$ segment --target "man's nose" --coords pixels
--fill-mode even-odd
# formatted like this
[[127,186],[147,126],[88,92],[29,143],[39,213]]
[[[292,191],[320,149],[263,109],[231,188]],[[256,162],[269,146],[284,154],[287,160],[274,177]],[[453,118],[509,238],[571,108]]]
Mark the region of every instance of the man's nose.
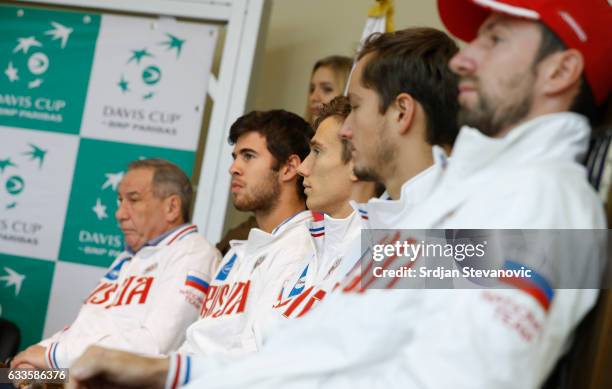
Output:
[[461,76],[466,76],[472,74],[476,70],[477,64],[474,56],[472,52],[473,49],[471,44],[464,48],[452,57],[449,63],[450,69],[455,73]]
[[234,159],[234,160],[230,166],[229,171],[230,175],[240,175],[240,168],[238,160],[238,158]]
[[311,154],[309,154],[299,166],[298,165],[297,172],[301,177],[306,177],[310,175],[310,170],[309,166],[311,159]]
[[118,205],[118,207],[115,213],[115,216],[118,221],[125,220],[127,217],[127,212],[125,209],[125,207],[124,202],[120,201]]
[[346,120],[345,120],[338,133],[338,135],[341,139],[352,140],[353,134],[352,127],[350,124],[351,114],[349,114],[349,115]]

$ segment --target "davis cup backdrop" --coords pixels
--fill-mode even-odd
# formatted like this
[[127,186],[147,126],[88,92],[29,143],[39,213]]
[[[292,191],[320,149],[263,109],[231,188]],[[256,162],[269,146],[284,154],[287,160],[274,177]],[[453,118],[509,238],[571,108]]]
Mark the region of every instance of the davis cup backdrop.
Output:
[[117,254],[122,251],[124,243],[114,215],[117,208],[117,187],[129,162],[141,158],[158,157],[173,161],[191,176],[200,131],[209,74],[218,33],[216,26],[174,20],[52,10],[2,5],[0,9],[0,315],[17,323],[22,331],[22,348],[62,328],[73,320],[81,304]]

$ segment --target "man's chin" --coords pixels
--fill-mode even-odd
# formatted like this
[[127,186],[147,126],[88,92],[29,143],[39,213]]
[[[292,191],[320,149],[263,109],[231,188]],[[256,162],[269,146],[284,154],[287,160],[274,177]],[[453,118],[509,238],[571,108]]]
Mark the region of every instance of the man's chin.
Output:
[[366,168],[361,166],[355,166],[353,170],[353,172],[356,178],[361,181],[371,181],[375,182],[380,181],[380,180],[377,174],[371,169]]
[[308,199],[307,198],[306,205],[309,211],[310,210],[316,212],[322,212],[322,208],[320,204],[317,203],[312,201],[308,201]]
[[233,204],[235,208],[239,211],[244,212],[250,212],[254,210],[252,204],[247,201],[241,201],[240,199],[234,198],[233,200]]
[[125,239],[125,243],[132,251],[136,252],[146,243],[139,240],[133,240]]

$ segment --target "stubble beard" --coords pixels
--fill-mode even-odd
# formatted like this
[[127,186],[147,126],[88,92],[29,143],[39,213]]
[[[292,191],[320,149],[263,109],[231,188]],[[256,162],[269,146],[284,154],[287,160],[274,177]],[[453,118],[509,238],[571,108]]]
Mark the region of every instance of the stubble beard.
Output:
[[[494,137],[498,135],[504,130],[513,127],[525,119],[529,113],[533,102],[533,89],[532,84],[535,80],[534,74],[530,73],[529,78],[524,75],[517,75],[507,82],[507,89],[514,90],[514,96],[508,96],[504,97],[492,98],[479,88],[477,106],[471,109],[461,105],[458,115],[458,122],[459,126],[467,126],[475,128],[485,135],[490,137]],[[508,103],[511,98],[513,100]]]
[[380,143],[378,143],[374,151],[374,157],[372,163],[367,165],[367,166],[354,164],[353,174],[361,181],[382,182],[380,171],[383,169],[388,170],[393,165],[397,155],[397,151],[394,146],[382,132],[380,138]]
[[234,196],[233,199],[233,203],[236,209],[240,211],[249,212],[268,213],[275,208],[278,203],[280,192],[280,184],[278,181],[278,172],[274,171],[271,171],[266,179],[261,181],[259,184],[254,186],[246,191],[242,198]]

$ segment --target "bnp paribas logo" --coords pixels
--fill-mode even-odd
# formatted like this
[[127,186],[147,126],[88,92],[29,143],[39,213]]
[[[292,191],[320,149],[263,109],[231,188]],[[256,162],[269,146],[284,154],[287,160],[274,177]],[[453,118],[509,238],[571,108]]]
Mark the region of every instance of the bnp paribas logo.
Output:
[[164,66],[180,60],[181,52],[186,40],[170,33],[164,33],[164,36],[154,45],[150,47],[138,47],[131,50],[127,57],[126,63],[117,83],[117,87],[124,95],[136,95],[139,99],[148,100],[154,98],[159,91],[160,84],[164,78],[164,72],[162,69]]
[[28,173],[35,169],[39,170],[43,169],[44,163],[48,151],[39,145],[33,143],[29,143],[29,149],[7,156],[0,157],[0,178],[2,185],[0,189],[4,191],[5,195],[1,197],[4,203],[0,203],[0,207],[6,210],[14,209],[18,206],[20,197],[28,187],[27,182],[27,177]]
[[5,57],[9,59],[5,65],[3,72],[9,83],[14,84],[18,84],[31,90],[41,87],[45,82],[45,77],[53,62],[49,52],[54,52],[63,51],[67,47],[70,37],[74,30],[72,27],[51,20],[42,31],[32,31],[30,34],[18,37],[12,49],[11,53]]

